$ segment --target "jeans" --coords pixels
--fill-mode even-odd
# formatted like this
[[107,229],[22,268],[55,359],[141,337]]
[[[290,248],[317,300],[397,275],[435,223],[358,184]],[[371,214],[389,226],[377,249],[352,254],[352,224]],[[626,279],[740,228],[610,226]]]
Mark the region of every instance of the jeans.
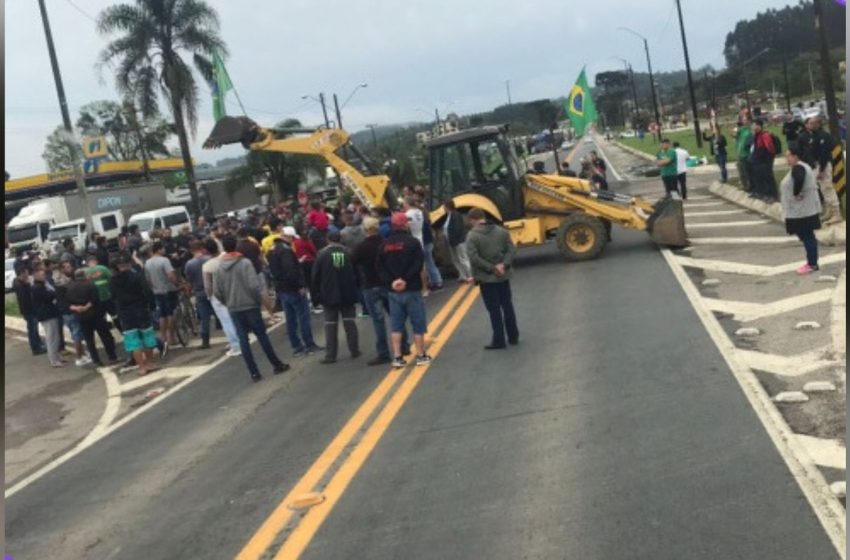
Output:
[[90,357],[96,365],[100,365],[100,358],[96,346],[94,334],[97,333],[103,344],[109,359],[113,361],[117,359],[115,342],[105,317],[105,312],[101,309],[97,309],[91,317],[80,317],[80,322],[86,344]]
[[297,292],[280,292],[278,295],[280,303],[285,315],[286,320],[287,334],[294,353],[299,352],[316,347],[312,332],[310,313],[310,306],[306,297]]
[[24,320],[25,318],[27,328],[28,342],[32,352],[34,354],[42,352],[44,348],[42,344],[39,332],[39,323],[34,315],[24,315]]
[[512,294],[509,280],[504,282],[482,283],[480,287],[482,298],[489,315],[493,333],[491,344],[495,346],[504,346],[506,331],[508,341],[515,344],[519,338],[519,333],[515,313],[512,302]]
[[672,176],[661,176],[667,196],[673,193],[678,193],[678,184],[677,186],[678,177],[674,175]]
[[235,351],[240,349],[240,340],[230,314],[225,305],[214,297],[209,300],[226,336],[231,351]]
[[678,183],[681,196],[683,200],[687,198],[687,182],[686,184],[687,177],[687,173],[682,173],[678,175]]
[[282,361],[277,357],[267,333],[265,324],[259,308],[230,312],[239,340],[242,356],[252,377],[260,377],[260,372],[252,354],[249,338],[249,334],[253,332],[271,364],[276,368],[284,367]]
[[716,157],[716,162],[720,170],[721,176],[721,182],[725,184],[728,180],[727,159],[727,155],[718,154]]
[[195,303],[200,321],[201,338],[204,345],[208,344],[210,339],[211,323],[211,319],[214,314],[211,302],[205,293],[195,293]]
[[799,238],[803,243],[806,252],[807,262],[808,265],[814,268],[818,267],[818,243],[814,231],[812,230],[805,233],[799,233],[797,234]]
[[433,252],[434,247],[433,243],[428,243],[424,245],[424,258],[430,286],[440,286],[444,283],[442,277],[434,261]]
[[[378,286],[369,288],[363,290],[364,298],[372,322],[376,337],[376,348],[377,356],[381,358],[390,358],[391,356],[386,324],[386,316],[390,313],[389,292],[386,288]],[[406,327],[402,332],[402,348],[406,354],[409,349],[409,341]]]

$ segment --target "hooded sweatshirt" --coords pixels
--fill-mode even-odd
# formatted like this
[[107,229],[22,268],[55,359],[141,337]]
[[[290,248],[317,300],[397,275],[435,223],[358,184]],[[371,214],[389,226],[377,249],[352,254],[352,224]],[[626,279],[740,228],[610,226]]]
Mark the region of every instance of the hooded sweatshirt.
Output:
[[[481,283],[491,283],[508,281],[512,275],[512,262],[515,252],[515,247],[512,242],[509,234],[504,228],[488,223],[483,223],[475,226],[469,233],[467,237],[467,250],[475,280]],[[502,277],[495,274],[495,265],[500,263],[505,265],[505,273]]]
[[424,255],[421,243],[407,231],[393,230],[392,234],[381,244],[378,250],[378,271],[386,286],[390,289],[394,280],[401,278],[407,283],[405,291],[410,292],[422,290],[422,282],[421,273],[424,262]]
[[227,253],[222,256],[220,265],[214,276],[214,296],[225,305],[230,312],[244,311],[259,308],[262,303],[259,281],[253,265],[250,260],[244,257],[239,253]]

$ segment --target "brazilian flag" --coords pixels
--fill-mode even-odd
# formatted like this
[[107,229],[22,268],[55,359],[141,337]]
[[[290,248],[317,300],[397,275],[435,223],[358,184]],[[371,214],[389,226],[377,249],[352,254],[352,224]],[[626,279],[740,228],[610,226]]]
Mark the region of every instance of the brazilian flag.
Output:
[[598,117],[595,106],[590,91],[585,73],[585,69],[583,68],[575,84],[572,88],[569,95],[566,108],[567,114],[576,132],[577,136],[583,136],[588,126],[594,123]]
[[227,92],[234,89],[228,73],[218,52],[214,52],[212,61],[213,79],[210,83],[210,87],[212,91],[213,107],[214,117],[216,122],[226,115],[225,102],[225,96]]

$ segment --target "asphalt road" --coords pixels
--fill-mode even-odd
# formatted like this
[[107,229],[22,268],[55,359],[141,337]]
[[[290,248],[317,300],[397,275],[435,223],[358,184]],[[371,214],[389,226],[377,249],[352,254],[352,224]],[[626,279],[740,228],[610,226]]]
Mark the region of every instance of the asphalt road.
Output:
[[[522,344],[505,351],[485,352],[489,326],[479,298],[467,314],[454,313],[459,323],[428,370],[334,506],[320,505],[329,514],[306,545],[302,558],[675,559],[823,559],[839,557],[660,254],[644,234],[615,230],[614,241],[597,261],[566,265],[552,245],[521,251],[513,286]],[[365,367],[365,358],[322,368],[315,360],[298,361],[292,373],[252,385],[241,362],[234,358],[6,501],[7,552],[17,559],[163,559],[234,558],[384,377],[387,369]],[[440,292],[429,299],[431,316],[452,294]],[[297,516],[264,557],[271,557],[299,520]],[[363,319],[364,349],[371,349],[370,323]],[[277,346],[286,348],[282,331],[275,332]]]

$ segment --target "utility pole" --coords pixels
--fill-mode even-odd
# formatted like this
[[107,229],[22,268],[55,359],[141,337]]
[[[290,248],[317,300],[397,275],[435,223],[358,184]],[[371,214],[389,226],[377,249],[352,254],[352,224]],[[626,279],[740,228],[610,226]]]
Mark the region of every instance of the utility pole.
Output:
[[338,99],[335,92],[333,95],[333,100],[335,111],[337,123],[337,127],[341,129],[343,128],[341,117],[340,106],[339,108]]
[[323,93],[319,93],[319,99],[321,106],[324,118],[326,128],[330,128],[330,122],[328,116],[324,95]]
[[57,58],[44,0],[39,0],[39,5],[46,37],[48,50],[63,121],[64,128],[72,140],[69,144],[72,154],[73,169],[78,191],[82,204],[88,232],[94,231],[92,215],[87,196],[85,182],[81,167],[81,146],[74,135]]
[[[810,78],[811,93],[813,97],[817,94],[816,93],[813,75],[811,62],[809,62],[808,65],[809,78]],[[816,17],[816,22],[817,20],[817,15]]]
[[149,160],[144,140],[138,120],[135,107],[132,101],[128,98],[125,102],[125,111],[127,115],[129,123],[133,129],[138,141],[143,164],[143,172],[145,180],[149,182],[151,180],[150,175]]
[[643,40],[647,62],[650,82],[653,107],[657,129],[657,139],[661,141],[661,121],[655,87],[654,76],[652,71],[650,55],[648,45],[648,40],[642,35],[631,29],[624,27],[620,27],[618,28],[636,36]]
[[787,62],[783,60],[783,67],[784,83],[786,102],[787,109],[790,113],[791,109],[791,100],[789,83],[788,76]]
[[829,49],[828,39],[824,25],[823,18],[823,9],[822,0],[814,0],[815,20],[815,26],[819,34],[820,44],[820,58],[830,131],[834,141],[839,145],[841,144],[839,125],[837,114],[837,110],[835,92],[832,73],[832,64]]
[[637,130],[637,121],[639,117],[639,108],[636,87],[632,67],[630,63],[627,62],[630,79],[633,98],[634,108],[633,129]]
[[682,39],[686,69],[688,83],[693,117],[694,121],[695,134],[698,148],[702,148],[702,137],[700,129],[698,113],[693,83],[688,50],[680,0],[676,0],[676,3]]
[[506,84],[507,98],[508,106],[511,106],[512,104],[510,89],[510,80],[506,80],[505,83]]
[[371,125],[366,125],[371,131],[373,142],[373,146],[376,150],[377,148],[377,140],[376,136],[375,129],[378,126],[374,124],[369,124]]
[[439,113],[437,108],[435,108],[436,125],[437,129],[437,133],[439,136],[441,129],[441,121]]

